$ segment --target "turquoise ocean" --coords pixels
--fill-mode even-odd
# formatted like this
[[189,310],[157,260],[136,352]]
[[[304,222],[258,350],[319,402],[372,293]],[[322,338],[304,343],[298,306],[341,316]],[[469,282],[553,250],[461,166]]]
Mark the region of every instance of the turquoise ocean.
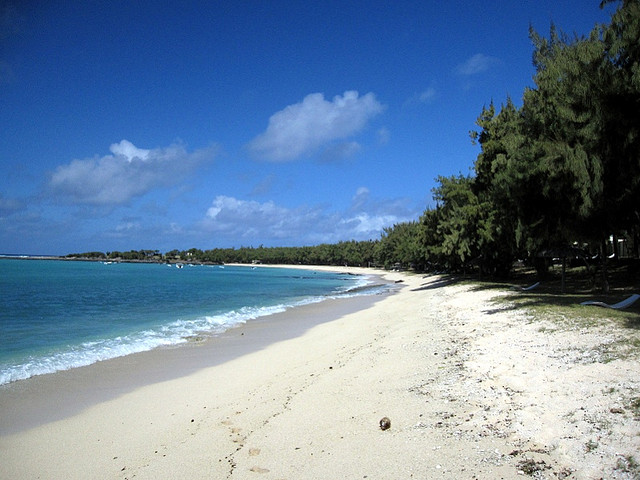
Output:
[[0,385],[47,373],[88,365],[99,361],[165,346],[178,345],[195,336],[212,336],[256,318],[284,311],[290,308],[333,298],[384,293],[391,286],[373,282],[372,277],[300,269],[186,264],[180,269],[176,265],[158,264],[86,262],[54,260],[20,260],[0,257]]

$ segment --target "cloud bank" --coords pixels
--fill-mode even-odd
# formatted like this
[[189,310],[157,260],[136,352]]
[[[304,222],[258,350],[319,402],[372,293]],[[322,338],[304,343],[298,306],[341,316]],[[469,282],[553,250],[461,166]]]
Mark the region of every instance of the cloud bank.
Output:
[[[362,97],[355,91],[346,91],[343,96],[335,96],[332,101],[326,101],[322,93],[314,93],[306,96],[301,102],[289,106],[271,116],[266,131],[254,138],[248,145],[250,150],[260,157],[273,161],[290,161],[312,152],[335,141],[350,137],[362,130],[371,119],[383,111],[384,107],[378,102],[373,93],[368,93]],[[354,149],[354,142],[350,142],[350,150]]]
[[197,229],[215,234],[217,238],[240,238],[249,244],[253,242],[273,242],[284,245],[331,243],[343,240],[365,240],[378,238],[384,228],[400,222],[415,220],[419,212],[408,208],[406,199],[388,200],[377,202],[371,199],[369,190],[361,186],[353,197],[350,207],[343,211],[329,211],[319,206],[302,206],[291,208],[280,206],[271,201],[263,203],[220,195],[215,198]]
[[111,155],[100,157],[74,160],[68,164],[59,166],[52,174],[49,183],[50,192],[59,199],[73,203],[103,206],[125,204],[135,197],[142,195],[157,187],[175,185],[199,165],[212,159],[215,154],[215,148],[204,149],[189,153],[182,144],[173,144],[168,147],[148,150],[139,148],[126,140],[110,145]]

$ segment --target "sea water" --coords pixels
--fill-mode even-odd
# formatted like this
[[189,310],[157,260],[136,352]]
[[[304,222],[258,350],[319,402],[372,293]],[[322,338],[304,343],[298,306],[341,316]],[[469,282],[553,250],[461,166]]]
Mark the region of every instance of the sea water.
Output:
[[387,286],[372,283],[371,277],[299,269],[185,264],[182,268],[169,264],[112,263],[51,260],[22,260],[1,258],[0,263],[0,385],[38,375],[88,365],[99,361],[165,346],[181,344],[196,336],[215,335],[256,318],[280,312],[293,307],[337,297],[381,293]]

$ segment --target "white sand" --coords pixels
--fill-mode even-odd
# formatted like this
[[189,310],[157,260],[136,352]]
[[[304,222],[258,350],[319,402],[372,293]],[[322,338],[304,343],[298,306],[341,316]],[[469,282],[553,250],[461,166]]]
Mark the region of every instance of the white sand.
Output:
[[[536,478],[557,479],[639,478],[640,472],[628,460],[640,462],[640,407],[633,409],[633,400],[639,397],[640,371],[637,353],[606,363],[606,349],[625,348],[620,339],[639,335],[637,331],[606,325],[578,331],[566,323],[530,319],[522,312],[491,301],[498,293],[462,285],[437,286],[437,278],[385,273],[389,281],[403,280],[404,289],[366,309],[314,327],[300,336],[284,340],[180,378],[149,384],[88,408],[72,416],[0,438],[0,478],[94,479],[227,479],[409,479],[499,479],[521,478],[529,472]],[[377,424],[384,415],[391,419],[391,428],[383,432]]]

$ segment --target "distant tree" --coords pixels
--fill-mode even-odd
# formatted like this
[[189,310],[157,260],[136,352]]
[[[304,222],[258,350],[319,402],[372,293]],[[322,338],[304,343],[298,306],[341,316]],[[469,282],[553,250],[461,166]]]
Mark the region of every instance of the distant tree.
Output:
[[91,251],[93,252],[76,253],[72,253],[65,256],[68,258],[73,258],[94,259],[104,259],[108,257],[105,253],[97,251]]
[[437,233],[441,240],[440,257],[448,268],[456,270],[463,268],[470,260],[478,258],[480,238],[479,233],[479,224],[482,213],[480,203],[472,188],[473,181],[472,177],[466,177],[461,176],[443,177],[438,178],[439,186],[433,190],[434,196],[439,208],[439,221],[437,227]]
[[418,222],[405,222],[396,224],[391,227],[384,228],[381,237],[375,249],[375,257],[376,263],[383,264],[387,269],[399,263],[402,267],[411,267],[422,269],[424,265],[424,251],[423,246],[420,241],[420,226]]

